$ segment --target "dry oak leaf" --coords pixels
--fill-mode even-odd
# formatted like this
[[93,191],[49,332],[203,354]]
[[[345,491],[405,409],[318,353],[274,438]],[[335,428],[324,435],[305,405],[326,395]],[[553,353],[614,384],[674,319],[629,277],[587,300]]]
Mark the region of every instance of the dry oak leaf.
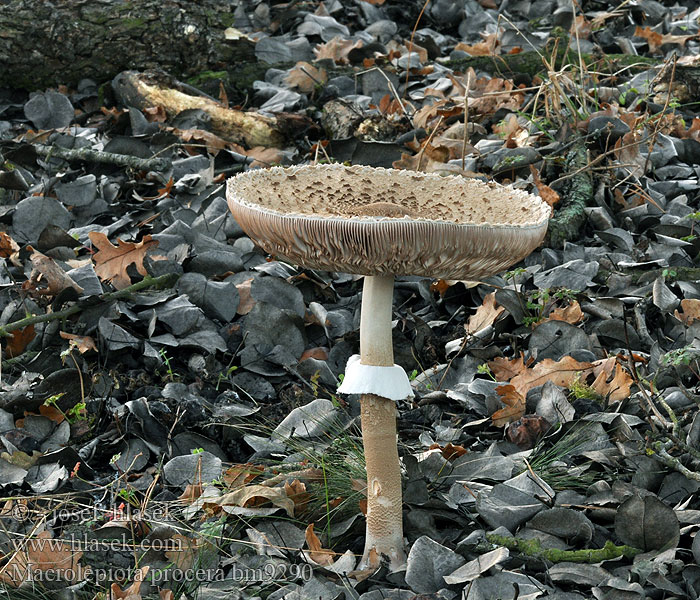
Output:
[[236,285],[237,290],[239,294],[239,303],[236,313],[243,316],[248,314],[258,302],[251,296],[251,286],[253,278],[246,280],[241,283]]
[[578,361],[569,356],[565,356],[561,360],[545,359],[538,363],[531,369],[525,371],[512,378],[510,382],[519,393],[525,396],[529,390],[550,381],[556,385],[563,387],[567,387],[578,377],[583,373],[591,371],[594,365],[593,363]]
[[646,40],[652,53],[656,52],[663,44],[677,44],[683,47],[688,40],[698,37],[697,35],[681,35],[661,34],[652,30],[650,27],[643,27],[637,26],[633,35],[636,37],[641,37]]
[[455,50],[463,51],[472,56],[488,56],[496,54],[496,51],[500,44],[496,33],[490,34],[481,34],[485,41],[470,45],[460,41],[455,47]]
[[229,489],[235,489],[243,486],[262,474],[265,470],[265,466],[257,466],[250,463],[246,463],[242,464],[237,464],[233,465],[226,470],[221,478]]
[[284,486],[285,493],[294,503],[296,509],[304,509],[312,497],[306,489],[306,485],[297,479],[294,479],[291,484],[285,481]]
[[138,273],[146,277],[147,271],[143,265],[143,261],[148,250],[158,246],[158,241],[152,239],[150,235],[146,235],[140,243],[128,242],[118,239],[118,246],[112,245],[106,235],[100,232],[90,232],[89,237],[92,243],[98,250],[93,256],[96,274],[104,282],[110,282],[118,291],[131,285],[131,281],[126,269],[133,263]]
[[89,351],[98,351],[96,344],[93,338],[89,336],[82,336],[73,334],[63,331],[59,331],[60,337],[69,341],[69,345],[71,349],[74,348],[78,350],[80,354],[84,354]]
[[198,557],[205,542],[201,539],[190,538],[177,533],[167,540],[166,546],[173,548],[164,552],[165,557],[173,564],[175,568],[185,571],[192,569]]
[[629,398],[633,381],[630,375],[624,370],[620,364],[615,364],[614,377],[608,382],[609,375],[604,369],[600,372],[591,386],[599,395],[605,397],[611,402],[617,402]]
[[512,384],[496,387],[496,391],[501,398],[506,407],[496,411],[492,415],[492,421],[494,426],[500,427],[517,420],[523,416],[526,406],[526,401],[524,396],[516,390]]
[[495,298],[495,291],[486,295],[481,306],[479,306],[474,315],[470,316],[465,328],[467,334],[473,334],[493,324],[498,317],[505,311],[504,307],[498,305]]
[[307,545],[309,549],[308,556],[314,563],[324,566],[329,566],[333,564],[336,553],[328,549],[323,548],[319,539],[314,530],[314,524],[312,523],[308,525],[305,531],[305,537]]
[[526,364],[522,351],[520,356],[512,359],[510,359],[503,357],[497,357],[487,363],[497,381],[509,381],[514,377],[526,371],[532,360],[531,358]]
[[555,320],[562,321],[572,324],[580,323],[584,319],[584,315],[577,301],[574,301],[565,307],[552,309],[549,314],[543,321],[551,321]]
[[677,319],[688,325],[692,324],[695,320],[700,320],[700,300],[696,299],[681,299],[680,305],[682,312],[675,310],[674,315]]

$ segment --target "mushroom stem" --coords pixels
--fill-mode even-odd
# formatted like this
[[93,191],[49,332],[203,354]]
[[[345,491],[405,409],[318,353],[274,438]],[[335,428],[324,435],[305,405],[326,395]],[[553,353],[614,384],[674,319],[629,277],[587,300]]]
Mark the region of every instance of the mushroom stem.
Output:
[[[397,447],[396,408],[394,401],[374,394],[362,394],[361,399],[361,419],[367,478],[367,509],[365,549],[360,567],[367,567],[382,555],[389,556],[391,568],[397,568],[405,563],[402,518],[402,502],[401,473]],[[366,276],[364,282],[361,315],[360,338],[360,364],[376,366],[393,366],[393,354],[391,324],[394,276]]]

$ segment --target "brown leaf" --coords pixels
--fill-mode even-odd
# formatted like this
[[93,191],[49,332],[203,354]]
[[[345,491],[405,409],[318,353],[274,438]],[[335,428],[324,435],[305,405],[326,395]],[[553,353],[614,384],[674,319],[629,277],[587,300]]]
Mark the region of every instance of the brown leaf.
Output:
[[258,146],[243,152],[247,156],[251,157],[255,159],[250,165],[250,167],[268,167],[272,165],[279,164],[285,160],[285,156],[282,150],[272,147],[266,147]]
[[185,571],[192,569],[196,562],[203,544],[203,540],[190,538],[176,533],[168,541],[177,548],[164,552],[166,558],[174,564],[175,568]]
[[81,355],[89,351],[98,351],[96,344],[93,338],[89,336],[80,336],[63,331],[59,331],[60,337],[69,341],[70,348],[76,348]]
[[490,56],[496,54],[496,50],[500,44],[497,33],[490,34],[481,34],[485,41],[473,45],[469,45],[463,42],[459,42],[455,47],[455,50],[461,50],[472,56]]
[[23,286],[23,288],[36,292],[37,294],[55,296],[67,288],[73,288],[78,294],[82,294],[83,288],[76,283],[53,259],[37,251],[31,246],[27,246],[27,250],[32,252],[30,258],[33,268],[29,279]]
[[20,250],[19,245],[5,232],[0,232],[0,257],[4,258],[8,258]]
[[512,384],[496,387],[496,391],[501,398],[506,407],[496,411],[492,415],[492,421],[494,426],[500,427],[517,420],[523,416],[526,407],[525,398],[516,389]]
[[511,379],[510,382],[519,393],[525,396],[529,390],[550,381],[556,385],[563,387],[567,387],[583,372],[590,372],[593,367],[593,363],[583,362],[577,361],[570,356],[566,356],[557,362],[551,359],[545,359],[535,365],[532,369],[528,369]]
[[328,349],[323,347],[314,347],[304,351],[298,362],[301,362],[309,358],[313,358],[318,360],[322,360],[324,361],[328,359]]
[[[40,415],[45,417],[58,424],[62,423],[66,419],[65,415],[57,406],[51,405],[41,404],[38,409]],[[25,412],[25,416],[29,414]]]
[[654,54],[663,44],[677,44],[684,48],[686,42],[691,39],[697,38],[698,34],[690,35],[681,35],[661,34],[652,30],[650,27],[643,27],[637,26],[633,35],[637,37],[642,37],[647,41],[650,51]]
[[78,563],[84,552],[73,549],[69,543],[52,538],[48,530],[38,534],[37,538],[27,540],[26,549],[28,566],[31,571],[38,572],[44,572],[58,575],[63,574],[62,578],[75,584],[87,575],[87,568]]
[[21,355],[25,350],[27,346],[35,337],[35,330],[34,325],[30,325],[20,330],[15,330],[8,339],[5,351],[7,357],[12,358]]
[[677,309],[674,313],[674,316],[679,320],[688,325],[692,324],[695,320],[700,320],[700,300],[696,299],[684,299],[680,301],[681,313]]
[[150,568],[149,565],[138,569],[135,574],[133,583],[127,588],[123,589],[116,583],[112,583],[110,590],[111,590],[110,600],[142,600],[142,597],[140,593],[140,587],[145,579]]
[[295,67],[291,69],[284,79],[285,83],[290,87],[298,90],[303,93],[308,94],[312,93],[316,88],[316,86],[325,84],[327,80],[327,74],[325,69],[315,67],[307,62],[301,61],[296,63]]
[[533,165],[529,165],[530,171],[533,177],[533,181],[541,198],[551,206],[553,211],[553,206],[560,201],[560,197],[558,193],[550,187],[542,182],[538,170]]
[[520,357],[509,359],[502,357],[497,357],[488,363],[489,367],[498,381],[508,381],[514,377],[528,370],[524,360],[524,355],[521,353]]
[[505,311],[504,307],[498,305],[495,298],[495,291],[485,297],[482,304],[477,310],[475,314],[470,317],[465,327],[467,334],[473,334],[493,324],[498,317]]
[[203,491],[203,487],[201,483],[195,484],[188,484],[185,488],[184,492],[177,499],[186,504],[192,504],[201,496]]
[[597,393],[606,398],[611,402],[617,402],[629,398],[631,391],[631,386],[634,382],[631,376],[624,370],[620,364],[615,364],[615,368],[614,377],[608,382],[608,375],[605,371],[601,371],[591,386]]
[[314,562],[319,565],[328,566],[333,564],[335,554],[333,551],[323,548],[319,539],[314,530],[314,524],[312,523],[308,525],[305,531],[306,542],[309,549],[308,556]]
[[543,321],[551,321],[555,320],[562,321],[572,324],[580,323],[584,319],[584,315],[577,300],[572,302],[572,303],[562,308],[556,308],[550,311],[549,315]]
[[99,250],[92,256],[95,264],[95,270],[98,276],[102,281],[111,283],[118,290],[123,289],[131,285],[131,280],[126,270],[131,264],[135,265],[137,272],[146,277],[147,272],[143,264],[144,259],[148,250],[157,247],[158,241],[152,239],[150,235],[146,235],[140,243],[126,242],[118,238],[118,246],[112,245],[106,235],[100,232],[90,232],[89,237],[92,243]]
[[241,487],[220,497],[212,499],[211,504],[215,504],[222,507],[231,506],[247,507],[257,506],[269,502],[285,510],[290,517],[294,517],[294,503],[286,494],[283,488],[272,488],[262,485],[251,485],[249,486]]
[[284,489],[287,496],[294,501],[295,509],[303,510],[311,499],[311,494],[307,492],[305,484],[297,479],[294,479],[291,484],[286,482],[284,484]]
[[432,444],[429,448],[430,450],[435,449],[440,449],[441,451],[442,457],[449,461],[454,459],[467,453],[467,450],[463,446],[459,445],[454,445],[449,441],[444,447],[437,443]]
[[240,315],[247,315],[253,308],[257,302],[251,295],[251,286],[253,279],[253,277],[241,283],[236,285],[237,290],[239,294],[239,304],[236,312]]
[[249,483],[265,471],[265,466],[255,466],[251,463],[233,465],[226,470],[223,475],[223,481],[229,489],[235,489]]
[[347,57],[350,51],[363,46],[363,42],[360,40],[354,42],[350,40],[346,40],[339,37],[336,37],[326,43],[317,45],[314,50],[316,60],[331,59],[335,62],[341,64],[346,64],[349,62]]

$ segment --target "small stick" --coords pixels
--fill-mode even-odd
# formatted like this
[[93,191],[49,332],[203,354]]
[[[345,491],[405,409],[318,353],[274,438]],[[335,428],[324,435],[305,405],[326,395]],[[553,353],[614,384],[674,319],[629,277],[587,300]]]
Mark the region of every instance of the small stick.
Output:
[[37,154],[49,158],[53,157],[71,161],[82,161],[96,163],[109,164],[117,166],[126,167],[146,171],[165,171],[169,169],[172,164],[169,158],[153,158],[145,159],[133,156],[126,155],[94,150],[90,148],[67,149],[58,146],[36,145],[34,147]]

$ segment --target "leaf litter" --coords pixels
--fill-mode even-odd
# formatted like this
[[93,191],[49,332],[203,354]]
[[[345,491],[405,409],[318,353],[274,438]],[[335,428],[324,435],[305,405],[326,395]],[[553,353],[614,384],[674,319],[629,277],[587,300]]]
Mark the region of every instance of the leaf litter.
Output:
[[[68,567],[81,575],[61,582],[67,594],[100,567],[140,566],[126,581],[103,582],[117,598],[181,597],[184,586],[140,582],[149,569],[169,571],[205,564],[216,577],[196,583],[200,594],[274,598],[513,597],[642,597],[698,595],[697,547],[700,432],[698,420],[700,285],[698,226],[699,111],[692,55],[698,53],[698,9],[686,2],[618,4],[435,2],[424,3],[388,1],[295,6],[284,28],[261,17],[268,4],[240,2],[240,32],[258,35],[257,58],[269,63],[246,94],[214,81],[203,90],[219,101],[188,103],[178,115],[170,105],[131,107],[66,88],[0,94],[1,308],[0,483],[7,496],[0,518],[16,538],[1,541],[8,560],[0,567],[0,579],[12,588],[27,580],[30,567],[40,573]],[[553,207],[548,243],[510,271],[481,282],[397,281],[395,296],[395,360],[410,373],[416,397],[398,404],[408,556],[406,571],[389,574],[377,558],[369,570],[355,571],[363,533],[364,476],[356,399],[334,391],[357,341],[360,283],[348,275],[301,270],[266,256],[247,239],[225,207],[225,177],[252,168],[329,159],[494,179],[538,194]],[[229,139],[221,123],[230,100],[288,121],[288,133],[267,145]],[[185,544],[181,552],[114,553],[66,547],[73,534],[92,542],[108,530],[126,532],[131,545],[159,539]],[[61,155],[59,148],[105,150],[113,164]],[[16,547],[17,540],[59,541],[51,556]],[[557,238],[557,222],[578,209],[581,221]],[[56,519],[60,497],[79,518]],[[539,52],[534,70],[514,61]],[[570,200],[585,187],[584,207],[573,209]],[[576,164],[573,149],[579,146],[587,160]],[[620,62],[607,71],[600,55]]]

